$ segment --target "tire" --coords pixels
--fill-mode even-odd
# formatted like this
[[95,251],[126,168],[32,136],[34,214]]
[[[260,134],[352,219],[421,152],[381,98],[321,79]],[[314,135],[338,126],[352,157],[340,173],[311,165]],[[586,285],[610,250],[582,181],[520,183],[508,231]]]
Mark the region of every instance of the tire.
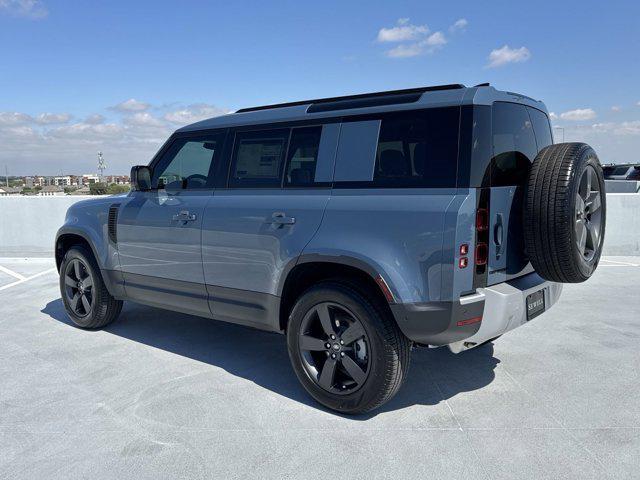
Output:
[[524,226],[526,252],[537,273],[546,280],[568,283],[584,282],[593,274],[600,260],[604,238],[606,218],[606,199],[602,169],[595,151],[585,143],[563,143],[549,146],[540,151],[534,161],[529,175],[525,201]]
[[[409,368],[411,342],[402,334],[391,315],[380,301],[359,284],[335,280],[322,282],[312,287],[299,297],[290,314],[287,332],[288,351],[293,368],[302,385],[313,398],[326,407],[342,413],[355,414],[367,412],[381,406],[395,395],[403,383]],[[331,339],[319,312],[324,312],[325,306],[335,337]],[[322,382],[327,365],[335,365],[329,381]],[[308,351],[304,350],[309,341],[313,342],[311,346],[318,350]]]
[[60,267],[60,287],[61,295],[68,317],[79,327],[89,329],[101,328],[114,321],[120,314],[123,302],[114,298],[108,291],[102,278],[100,270],[92,254],[85,248],[81,246],[74,246],[66,252]]

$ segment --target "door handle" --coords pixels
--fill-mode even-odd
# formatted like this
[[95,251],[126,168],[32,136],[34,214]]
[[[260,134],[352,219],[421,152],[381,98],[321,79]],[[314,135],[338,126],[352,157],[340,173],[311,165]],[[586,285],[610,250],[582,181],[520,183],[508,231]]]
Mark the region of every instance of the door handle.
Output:
[[503,224],[503,215],[499,212],[496,217],[496,222],[494,228],[494,243],[496,247],[495,249],[496,253],[496,258],[500,258],[502,254],[504,229]]
[[272,222],[270,223],[277,225],[291,225],[295,223],[296,219],[293,217],[286,216],[286,214],[282,212],[275,212],[272,216]]
[[173,220],[176,221],[180,221],[184,222],[195,221],[198,217],[194,214],[192,214],[188,211],[184,210],[173,216]]

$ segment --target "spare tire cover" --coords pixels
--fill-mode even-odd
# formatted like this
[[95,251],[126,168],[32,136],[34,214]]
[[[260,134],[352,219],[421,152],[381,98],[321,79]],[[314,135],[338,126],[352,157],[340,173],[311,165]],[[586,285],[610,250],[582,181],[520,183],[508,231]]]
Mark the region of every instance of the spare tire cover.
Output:
[[596,269],[601,255],[604,238],[606,214],[606,199],[602,169],[596,153],[589,145],[582,143],[562,143],[548,146],[539,152],[531,167],[526,188],[524,207],[524,228],[526,253],[537,273],[549,281],[572,283],[582,282],[588,279]]

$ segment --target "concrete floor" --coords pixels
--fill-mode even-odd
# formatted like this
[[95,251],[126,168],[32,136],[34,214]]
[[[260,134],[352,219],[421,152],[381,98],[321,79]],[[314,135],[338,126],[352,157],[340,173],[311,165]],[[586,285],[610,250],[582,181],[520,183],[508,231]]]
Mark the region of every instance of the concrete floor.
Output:
[[319,478],[567,479],[640,478],[640,295],[640,257],[609,257],[588,284],[566,286],[560,303],[549,312],[492,344],[456,356],[443,349],[416,349],[408,380],[396,398],[372,415],[350,418],[326,411],[308,398],[290,369],[283,336],[126,303],[121,319],[102,331],[85,331],[72,327],[64,314],[51,259],[0,259],[0,395],[0,478],[22,479],[127,478]]

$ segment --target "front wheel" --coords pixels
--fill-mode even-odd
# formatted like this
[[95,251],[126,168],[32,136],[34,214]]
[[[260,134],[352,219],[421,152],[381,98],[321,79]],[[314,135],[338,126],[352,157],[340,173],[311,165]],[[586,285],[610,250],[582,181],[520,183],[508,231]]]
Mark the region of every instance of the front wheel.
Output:
[[310,288],[298,299],[291,312],[287,333],[288,351],[296,375],[309,394],[319,402],[329,408],[340,412],[353,414],[366,412],[378,407],[393,397],[399,389],[408,371],[410,355],[410,341],[402,334],[390,314],[377,299],[356,284],[328,281]]
[[60,285],[61,295],[67,314],[76,325],[82,328],[100,328],[114,321],[118,316],[122,308],[123,302],[115,299],[107,290],[98,267],[91,253],[81,246],[74,246],[66,253],[60,268]]

